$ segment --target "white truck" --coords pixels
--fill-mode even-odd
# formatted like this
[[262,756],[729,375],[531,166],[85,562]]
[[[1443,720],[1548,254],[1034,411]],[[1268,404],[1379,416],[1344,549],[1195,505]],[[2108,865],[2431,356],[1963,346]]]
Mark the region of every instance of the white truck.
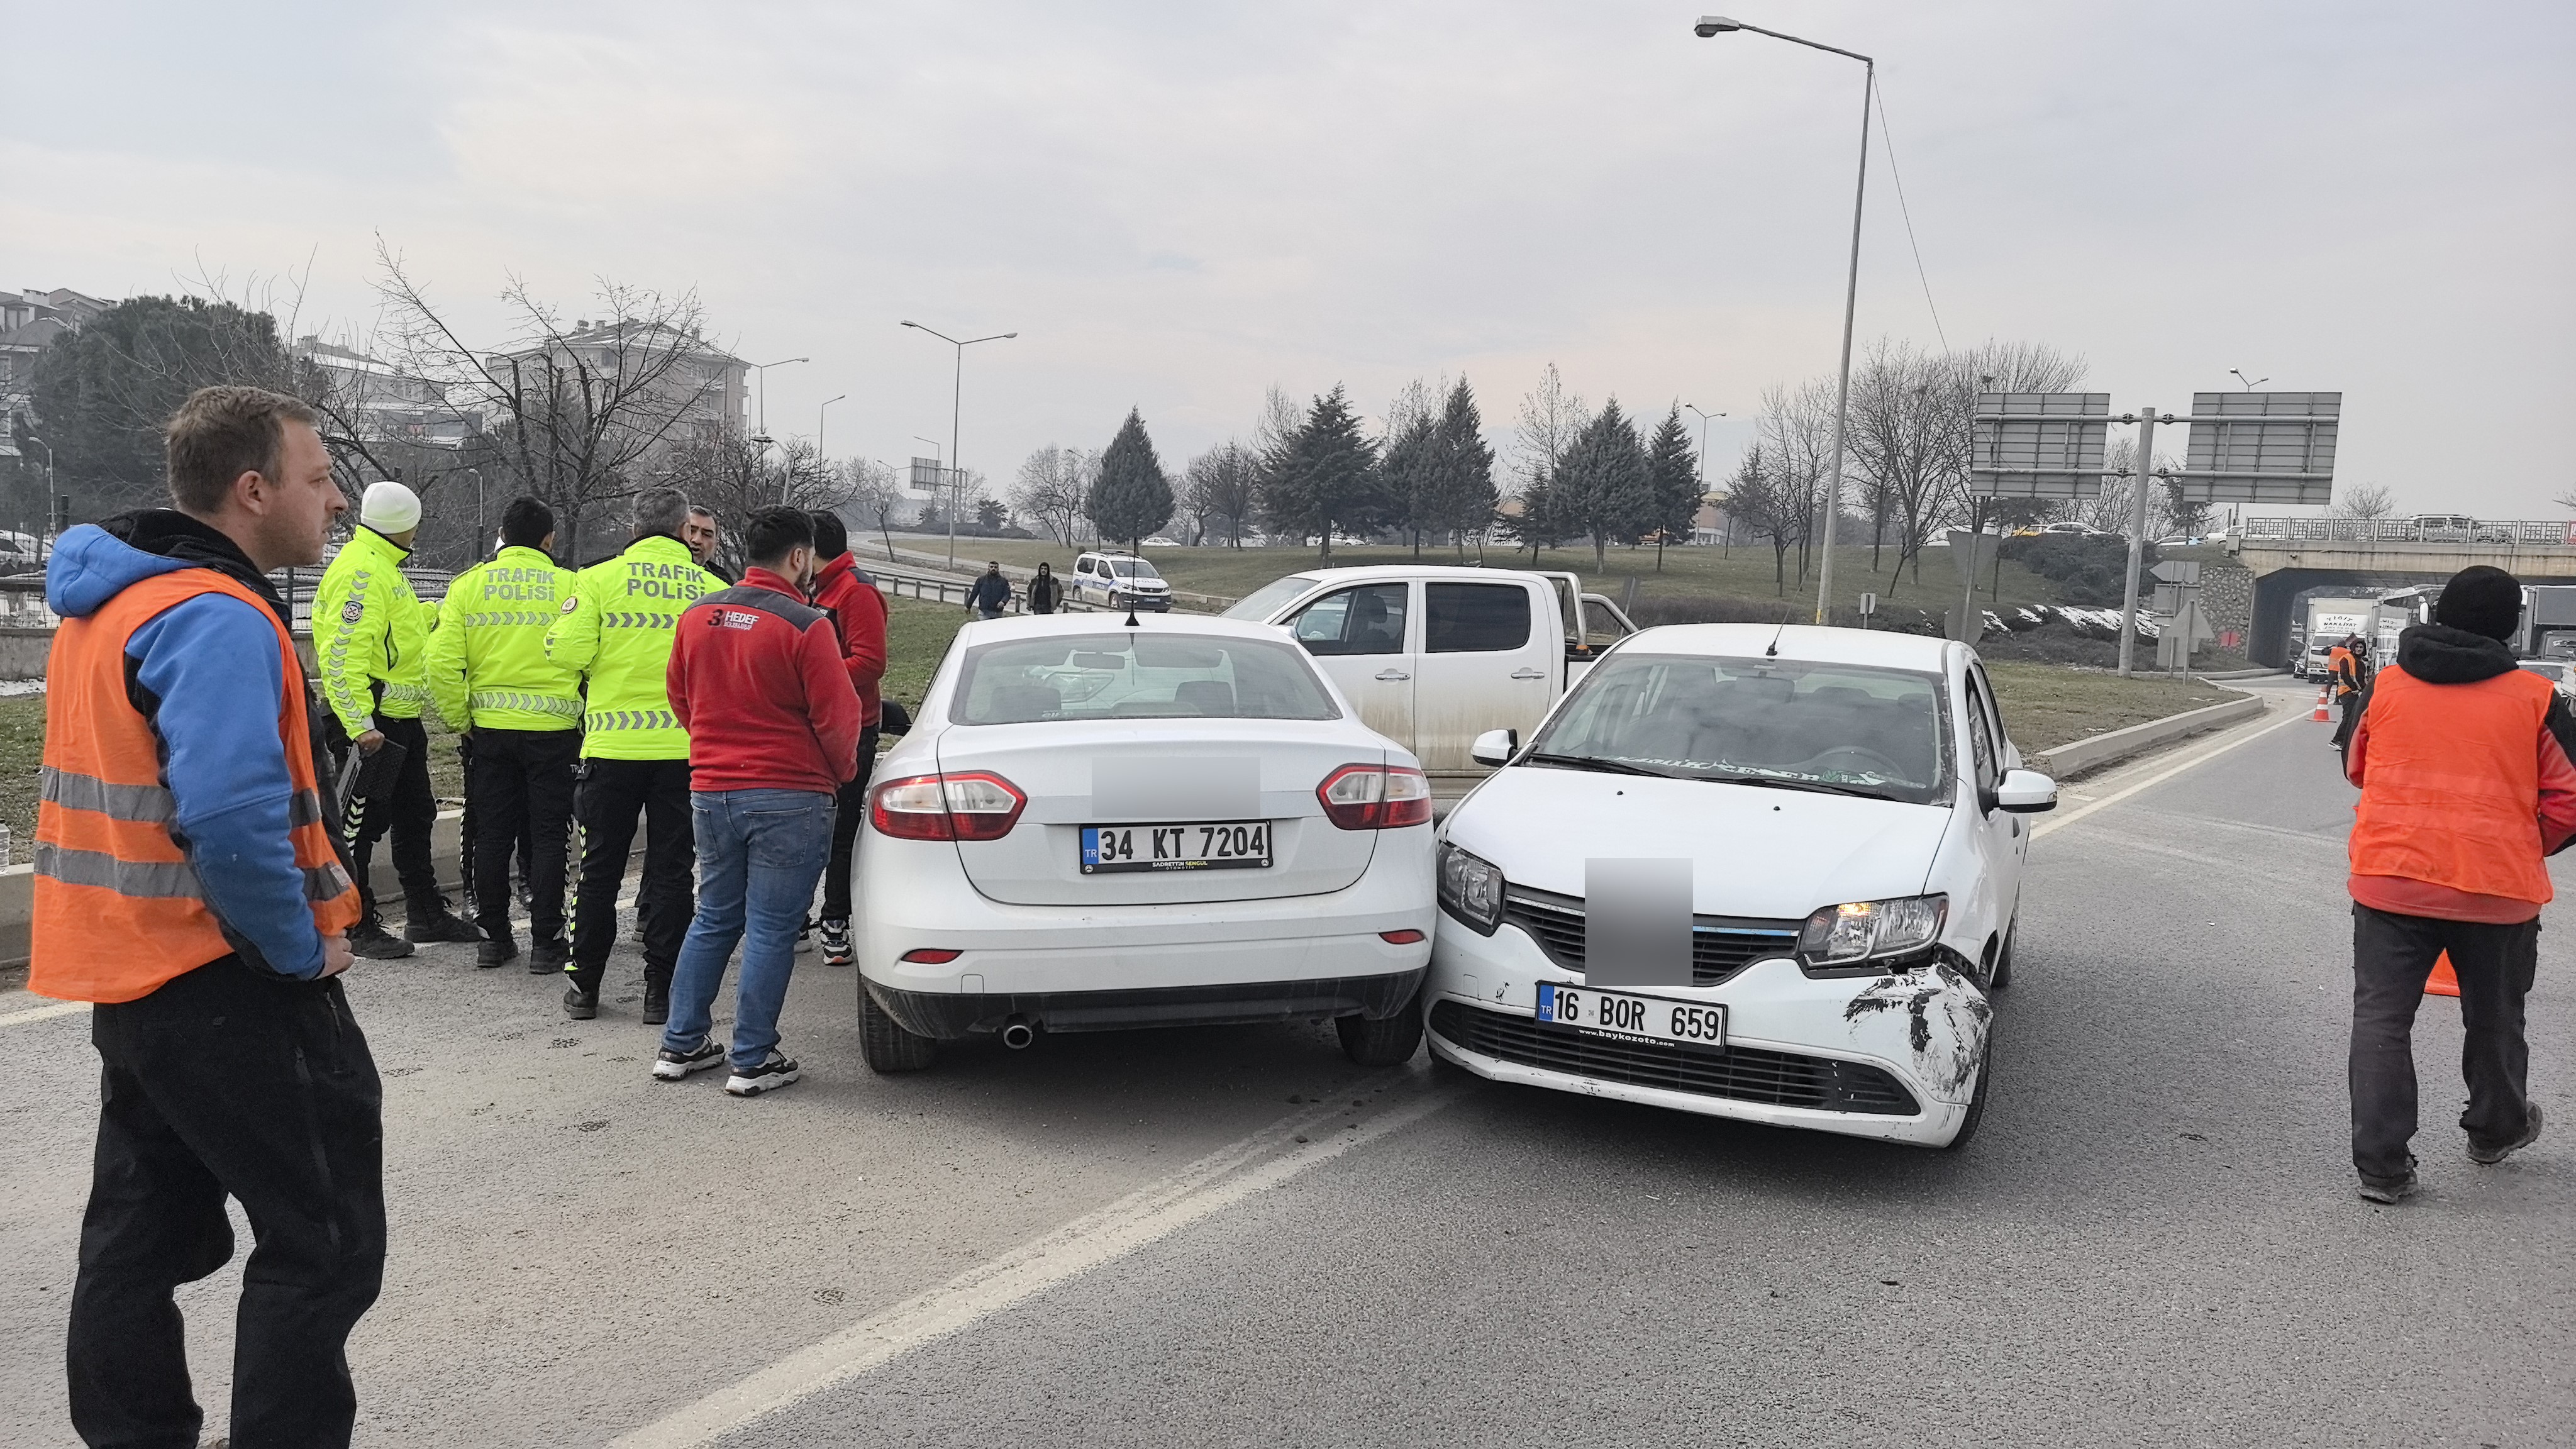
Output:
[[1636,630],[1623,612],[1603,595],[1584,593],[1578,576],[1565,573],[1453,566],[1399,564],[1307,570],[1280,578],[1238,601],[1226,616],[1278,625],[1302,644],[1370,726],[1412,749],[1430,772],[1480,771],[1468,753],[1475,736],[1493,729],[1515,729],[1526,735],[1604,649]]
[[2330,649],[2348,635],[2358,635],[2368,644],[2375,640],[2377,632],[2378,600],[2374,597],[2340,597],[2316,596],[2306,600],[2304,629],[2294,653],[2296,673],[2300,678],[2322,678],[2326,672]]

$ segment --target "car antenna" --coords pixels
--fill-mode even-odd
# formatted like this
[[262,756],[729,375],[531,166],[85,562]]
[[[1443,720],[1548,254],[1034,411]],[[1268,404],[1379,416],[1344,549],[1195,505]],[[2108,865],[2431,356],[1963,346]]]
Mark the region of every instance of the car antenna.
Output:
[[1774,639],[1766,646],[1765,657],[1777,657],[1778,653],[1777,645],[1785,632],[1786,622],[1785,618],[1776,630]]
[[1135,604],[1131,601],[1123,627],[1133,628],[1139,627],[1139,621],[1136,615]]

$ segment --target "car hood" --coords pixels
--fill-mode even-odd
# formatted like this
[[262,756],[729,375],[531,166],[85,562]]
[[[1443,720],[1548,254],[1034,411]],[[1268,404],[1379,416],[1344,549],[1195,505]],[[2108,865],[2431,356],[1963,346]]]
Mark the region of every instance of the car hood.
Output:
[[1953,812],[1947,808],[1778,789],[1609,775],[1546,767],[1514,766],[1497,772],[1450,816],[1444,838],[1500,867],[1511,884],[1569,896],[1584,895],[1587,859],[1684,857],[1693,861],[1695,914],[1799,919],[1823,905],[1917,894],[1922,890]]

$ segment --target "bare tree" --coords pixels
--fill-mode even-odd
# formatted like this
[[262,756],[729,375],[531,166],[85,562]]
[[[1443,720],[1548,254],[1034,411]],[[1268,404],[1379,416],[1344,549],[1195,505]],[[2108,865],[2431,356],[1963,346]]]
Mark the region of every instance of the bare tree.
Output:
[[1821,505],[1822,481],[1828,471],[1834,424],[1833,383],[1829,380],[1815,380],[1793,389],[1777,382],[1764,391],[1756,438],[1767,454],[1765,473],[1782,501],[1794,496],[1802,510],[1794,535],[1800,558],[1799,578],[1805,578]]
[[1592,417],[1582,398],[1566,389],[1555,363],[1546,364],[1537,384],[1520,402],[1510,457],[1512,494],[1519,509],[1506,525],[1518,541],[1531,547],[1534,560],[1539,550],[1573,536],[1566,512],[1550,495],[1557,486],[1564,462]]
[[722,563],[739,570],[740,523],[759,509],[783,505],[808,511],[840,511],[852,501],[854,484],[850,472],[822,460],[809,440],[798,439],[770,446],[730,429],[713,436],[690,436],[669,449],[666,466],[653,471],[650,481],[674,487],[730,524],[722,533]]
[[1231,440],[1199,455],[1189,463],[1181,481],[1180,497],[1183,513],[1194,522],[1193,544],[1203,544],[1219,522],[1230,546],[1240,548],[1243,526],[1255,510],[1261,471],[1253,452]]
[[1012,508],[1021,516],[1032,521],[1068,548],[1074,545],[1074,535],[1088,491],[1090,473],[1083,451],[1050,444],[1034,450],[1022,463],[1008,497]]
[[1722,497],[1729,516],[1744,525],[1752,536],[1770,541],[1775,553],[1775,593],[1786,595],[1785,559],[1788,548],[1805,534],[1811,514],[1810,499],[1780,468],[1766,466],[1763,446],[1758,442],[1746,450]]
[[841,465],[848,499],[843,506],[844,515],[862,528],[879,530],[889,558],[893,557],[894,550],[890,535],[891,525],[903,501],[894,468],[890,464],[870,459],[853,459]]
[[500,297],[513,315],[515,335],[498,351],[469,346],[400,257],[380,240],[378,289],[386,308],[380,343],[397,370],[435,386],[448,405],[491,417],[495,459],[514,487],[547,501],[557,514],[564,552],[578,557],[584,521],[649,484],[673,446],[695,431],[718,434],[731,420],[741,364],[701,338],[702,311],[694,292],[666,294],[603,279],[596,294],[601,314],[566,322],[560,308],[537,297],[523,280],[512,276]]
[[2341,490],[2329,512],[2329,516],[2362,520],[2374,520],[2393,517],[2397,510],[2393,491],[2383,484],[2372,483],[2354,485]]

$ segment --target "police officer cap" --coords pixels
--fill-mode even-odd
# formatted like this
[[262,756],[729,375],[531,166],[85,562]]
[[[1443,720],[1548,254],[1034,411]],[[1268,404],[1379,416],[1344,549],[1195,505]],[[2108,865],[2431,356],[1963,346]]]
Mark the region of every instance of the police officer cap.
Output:
[[423,513],[418,498],[408,487],[398,482],[386,480],[370,484],[363,497],[360,520],[365,526],[380,533],[395,534],[416,528]]

